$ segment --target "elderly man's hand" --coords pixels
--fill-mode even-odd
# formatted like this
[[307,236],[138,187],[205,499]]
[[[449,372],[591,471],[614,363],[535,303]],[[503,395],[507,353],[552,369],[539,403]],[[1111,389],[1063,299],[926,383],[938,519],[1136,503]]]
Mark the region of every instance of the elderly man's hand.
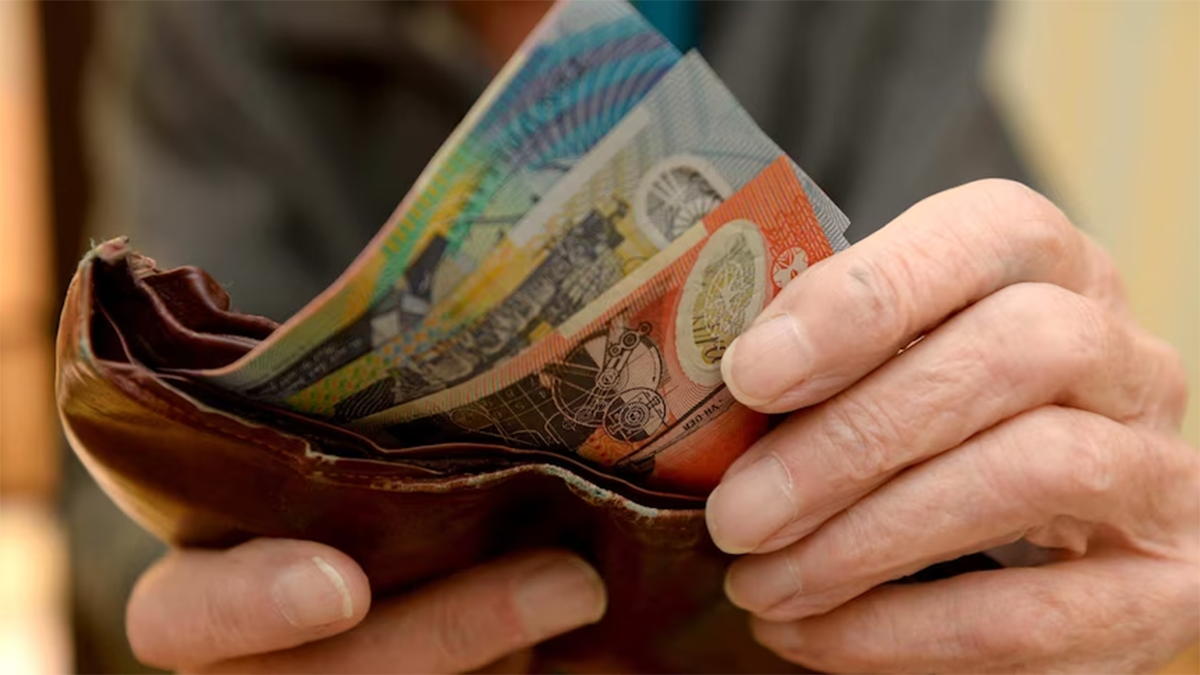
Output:
[[166,668],[208,672],[421,673],[462,672],[488,667],[489,672],[523,672],[529,664],[529,646],[599,619],[605,611],[605,592],[598,574],[579,558],[560,551],[537,551],[492,563],[427,586],[405,597],[386,600],[371,608],[367,578],[356,563],[339,551],[314,542],[262,538],[226,551],[178,551],[169,555],[144,574],[133,593],[127,613],[127,631],[135,654],[145,663]]
[[[1178,435],[1186,399],[1184,372],[1177,354],[1134,324],[1110,259],[1043,197],[1015,183],[983,180],[922,201],[874,236],[798,276],[724,355],[724,379],[739,400],[763,412],[795,412],[734,464],[708,502],[708,525],[719,547],[744,556],[729,571],[726,589],[732,601],[754,613],[758,639],[789,660],[832,671],[1130,671],[1156,668],[1197,637],[1200,626],[1200,458]],[[926,584],[882,585],[936,562],[1022,540],[1044,553],[1044,564],[968,574]]]

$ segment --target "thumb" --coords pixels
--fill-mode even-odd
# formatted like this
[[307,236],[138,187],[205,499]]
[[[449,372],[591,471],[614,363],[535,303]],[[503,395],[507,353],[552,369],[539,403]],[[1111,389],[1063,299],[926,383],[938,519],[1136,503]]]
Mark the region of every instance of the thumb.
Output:
[[166,668],[189,667],[240,656],[284,649],[343,632],[361,622],[370,605],[370,590],[365,574],[351,558],[330,547],[312,542],[280,539],[258,539],[225,551],[182,550],[171,553],[152,566],[137,583],[127,606],[126,630],[135,655],[146,664]]

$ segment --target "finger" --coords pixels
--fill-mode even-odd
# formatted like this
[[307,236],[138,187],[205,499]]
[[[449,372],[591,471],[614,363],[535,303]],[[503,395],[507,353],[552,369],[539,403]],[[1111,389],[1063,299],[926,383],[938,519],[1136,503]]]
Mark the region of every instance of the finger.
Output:
[[1015,182],[991,180],[973,183],[926,198],[857,246],[813,267],[787,285],[746,333],[732,343],[722,359],[722,373],[732,393],[742,402],[763,412],[785,412],[818,402],[854,382],[948,316],[1006,286],[1021,282],[1043,282],[1058,285],[1113,307],[1122,306],[1119,281],[1107,254],[1076,230],[1051,202]]
[[931,583],[882,587],[824,615],[785,624],[756,620],[753,627],[760,642],[787,659],[821,672],[1003,672],[1155,672],[1193,639],[1200,628],[1200,608],[1194,601],[1200,590],[1193,568],[1172,562],[1110,557],[1090,558],[1044,566],[973,573]]
[[346,631],[362,620],[370,605],[369,584],[363,572],[348,556],[328,546],[306,541],[278,539],[258,539],[225,551],[184,550],[171,553],[148,570],[135,586],[127,608],[127,632],[134,654],[145,663],[164,668],[182,668],[247,654],[284,649]]
[[[1200,505],[1193,486],[1200,476],[1200,458],[1175,439],[1136,430],[1095,414],[1060,407],[1045,407],[1019,416],[978,435],[957,448],[901,474],[790,547],[769,554],[744,557],[732,565],[726,584],[733,603],[767,619],[781,621],[824,613],[885,582],[907,576],[930,565],[1028,537],[1036,543],[1082,555],[1091,547],[1138,548],[1164,556],[1181,549],[1178,532],[1190,531]],[[1170,503],[1168,495],[1184,495]]]
[[243,658],[218,664],[209,670],[220,672],[254,673],[258,672],[327,673],[379,672],[416,673],[464,672],[488,666],[515,652],[600,619],[606,608],[605,588],[596,572],[578,557],[561,551],[542,551],[507,559],[451,577],[394,601],[379,603],[360,626],[344,635],[281,652]]
[[770,551],[792,543],[902,469],[959,445],[973,434],[1021,412],[1046,404],[1060,404],[1094,412],[1122,422],[1164,430],[1177,429],[1186,406],[1186,378],[1179,356],[1159,341],[1088,299],[1052,285],[1027,283],[1010,286],[973,305],[928,334],[923,340],[826,403],[790,417],[737,460],[709,500],[709,522],[715,542],[729,552]]

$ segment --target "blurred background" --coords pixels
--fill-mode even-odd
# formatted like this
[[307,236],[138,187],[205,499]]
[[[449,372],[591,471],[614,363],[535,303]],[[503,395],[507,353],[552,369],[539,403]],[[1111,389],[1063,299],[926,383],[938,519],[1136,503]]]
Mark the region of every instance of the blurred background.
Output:
[[[95,139],[88,138],[89,87],[105,87],[105,79],[88,78],[98,54],[95,40],[106,10],[100,3],[0,1],[0,298],[0,673],[50,673],[136,670],[123,638],[122,602],[139,570],[162,550],[159,545],[115,515],[108,520],[121,526],[93,527],[88,514],[115,511],[91,484],[67,449],[53,409],[53,339],[59,305],[76,260],[86,250],[91,220],[105,202],[109,175],[120,166],[93,161]],[[1017,2],[996,4],[976,74],[1033,180],[1112,253],[1127,282],[1134,309],[1145,326],[1174,345],[1185,357],[1193,393],[1200,383],[1200,3],[1143,0],[1093,2]],[[1184,431],[1192,445],[1200,443],[1199,395],[1193,395]],[[1194,647],[1165,672],[1200,673],[1200,657]],[[828,181],[799,152],[798,159],[822,185]],[[408,185],[398,185],[385,198],[397,204]]]

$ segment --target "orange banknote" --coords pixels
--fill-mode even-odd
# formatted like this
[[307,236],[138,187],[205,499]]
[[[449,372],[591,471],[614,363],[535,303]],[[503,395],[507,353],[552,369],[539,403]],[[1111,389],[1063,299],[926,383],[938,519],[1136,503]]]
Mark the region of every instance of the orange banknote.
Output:
[[790,160],[781,157],[718,208],[636,271],[524,351],[470,381],[354,422],[352,426],[386,447],[401,449],[448,442],[476,442],[565,454],[651,487],[703,494],[716,485],[727,466],[765,431],[767,418],[738,404],[723,386],[719,361],[730,343],[749,325],[784,285],[811,264],[833,253]]

